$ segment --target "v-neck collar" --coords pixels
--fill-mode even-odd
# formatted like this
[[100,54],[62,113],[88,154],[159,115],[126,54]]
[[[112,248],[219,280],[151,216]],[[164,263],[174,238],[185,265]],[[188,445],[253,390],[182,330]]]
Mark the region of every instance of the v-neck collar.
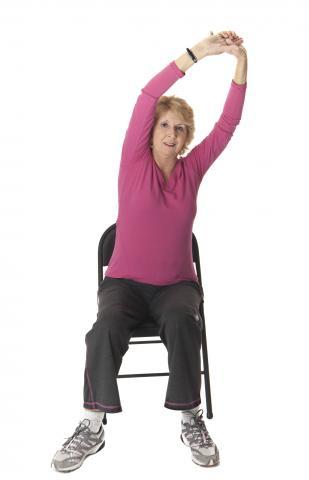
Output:
[[160,168],[157,164],[153,158],[153,161],[158,172],[161,185],[162,189],[168,191],[172,191],[175,185],[176,181],[177,170],[182,159],[178,159],[173,169],[170,173],[167,181],[166,181]]

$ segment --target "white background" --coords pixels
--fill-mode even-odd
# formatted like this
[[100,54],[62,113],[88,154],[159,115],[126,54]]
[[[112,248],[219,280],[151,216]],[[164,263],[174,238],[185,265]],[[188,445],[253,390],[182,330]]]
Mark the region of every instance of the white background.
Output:
[[[257,479],[267,477],[308,479],[308,350],[308,170],[308,7],[298,2],[222,2],[161,0],[151,2],[72,0],[0,1],[0,97],[1,319],[1,469],[8,478],[41,477],[60,475],[49,467],[53,454],[73,432],[82,415],[83,381],[86,346],[83,338],[97,317],[97,247],[101,235],[118,217],[117,179],[122,143],[132,111],[142,87],[163,68],[212,32],[232,30],[243,38],[248,55],[247,91],[242,118],[229,144],[205,175],[198,194],[198,210],[193,230],[199,242],[205,300],[205,310],[214,419],[204,418],[209,431],[220,451],[221,466],[206,470],[192,463],[190,450],[180,442],[180,412],[163,408],[168,377],[118,379],[123,412],[107,416],[106,447],[75,472],[75,478],[117,476],[182,478]],[[229,54],[207,57],[193,67],[166,92],[186,99],[195,112],[196,132],[191,149],[207,135],[220,115],[235,71],[236,59]],[[120,373],[167,371],[167,353],[163,344],[130,347],[123,361]],[[205,410],[204,382],[201,391]]]

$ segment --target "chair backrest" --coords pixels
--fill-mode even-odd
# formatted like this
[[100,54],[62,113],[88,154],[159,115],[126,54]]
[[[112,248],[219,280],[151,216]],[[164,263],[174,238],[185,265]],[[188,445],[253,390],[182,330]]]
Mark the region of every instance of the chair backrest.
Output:
[[[111,257],[114,249],[116,234],[116,222],[109,227],[105,231],[102,235],[99,242],[98,251],[98,287],[103,279],[103,267],[108,266]],[[195,263],[196,271],[200,286],[201,286],[203,292],[200,263],[198,243],[196,237],[192,231],[192,250],[193,262]]]

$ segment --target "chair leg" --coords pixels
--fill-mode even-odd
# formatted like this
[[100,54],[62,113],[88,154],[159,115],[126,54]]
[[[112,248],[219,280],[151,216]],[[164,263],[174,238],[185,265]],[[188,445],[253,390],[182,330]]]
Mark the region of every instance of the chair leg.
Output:
[[202,344],[203,361],[204,371],[205,394],[206,396],[207,418],[209,419],[213,418],[213,416],[211,396],[210,381],[209,374],[208,355],[207,346],[206,331],[204,315],[203,311],[202,310],[201,314],[203,321]]

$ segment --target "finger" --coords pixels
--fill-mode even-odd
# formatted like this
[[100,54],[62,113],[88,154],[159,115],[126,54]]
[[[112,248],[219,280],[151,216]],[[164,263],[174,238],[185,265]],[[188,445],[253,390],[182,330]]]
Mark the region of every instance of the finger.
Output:
[[243,38],[242,38],[238,36],[234,37],[231,37],[231,38],[234,43],[243,42]]
[[237,32],[232,31],[228,31],[229,35],[229,38],[232,38],[234,41],[240,39],[240,37],[235,33]]

